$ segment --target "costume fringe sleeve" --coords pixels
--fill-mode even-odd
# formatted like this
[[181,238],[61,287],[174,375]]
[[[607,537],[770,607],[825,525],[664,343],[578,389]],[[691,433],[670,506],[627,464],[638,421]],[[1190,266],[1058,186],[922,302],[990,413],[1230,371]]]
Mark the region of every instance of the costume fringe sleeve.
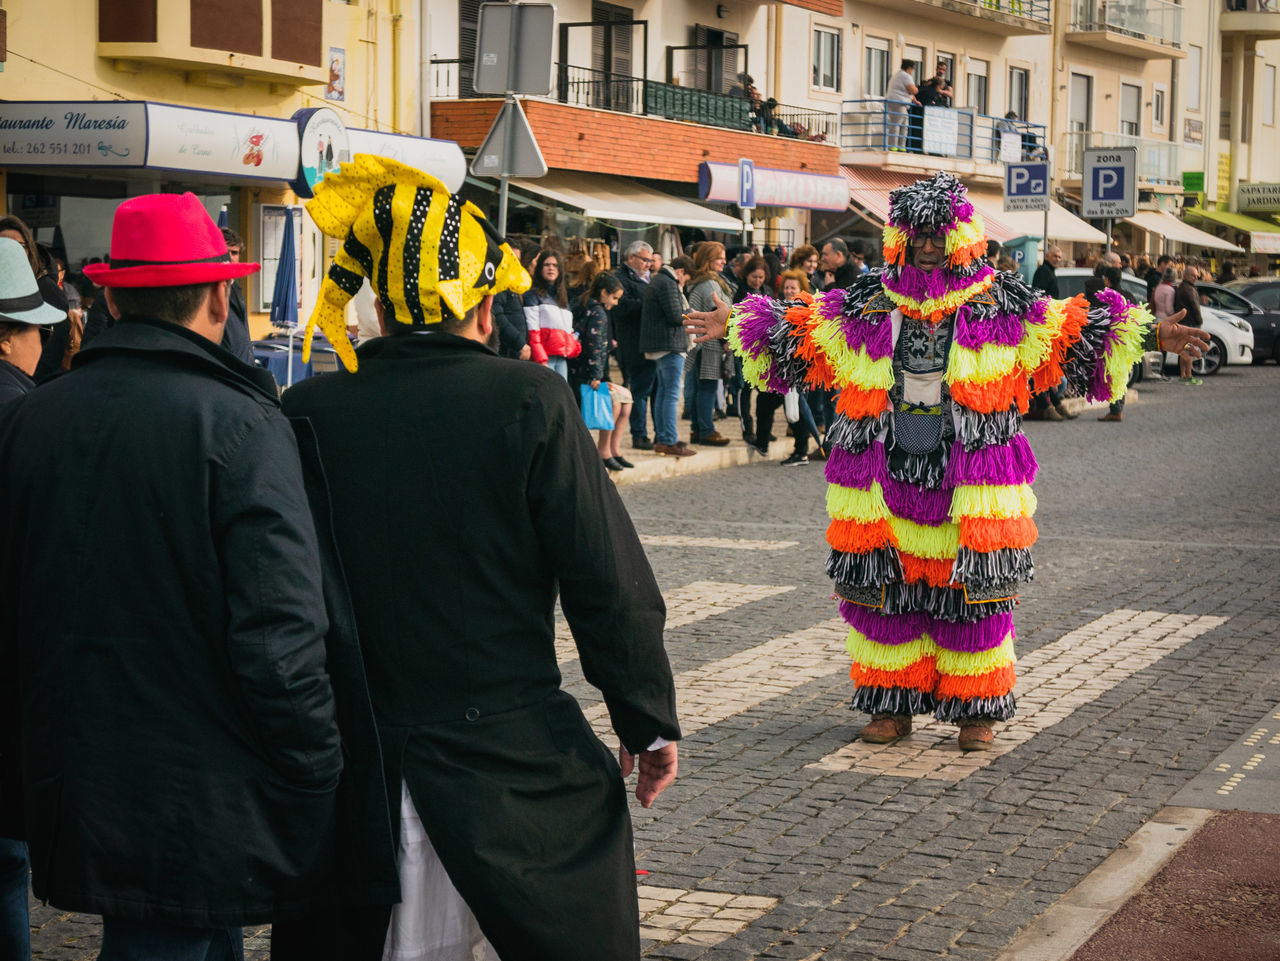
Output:
[[[879,272],[872,272],[847,289],[831,291],[815,297],[803,293],[797,300],[782,302],[758,295],[748,297],[731,311],[727,343],[742,358],[744,378],[756,389],[781,393],[794,389],[826,389],[866,380],[868,387],[886,388],[893,383],[889,324],[867,330],[861,313],[880,290]],[[881,350],[881,340],[888,342],[888,351]]]
[[1099,401],[1112,402],[1124,396],[1131,369],[1140,359],[1146,347],[1155,320],[1144,306],[1128,303],[1119,292],[1107,289],[1098,293],[1099,305],[1090,308],[1079,338],[1068,348],[1063,366],[1067,381],[1069,394]]

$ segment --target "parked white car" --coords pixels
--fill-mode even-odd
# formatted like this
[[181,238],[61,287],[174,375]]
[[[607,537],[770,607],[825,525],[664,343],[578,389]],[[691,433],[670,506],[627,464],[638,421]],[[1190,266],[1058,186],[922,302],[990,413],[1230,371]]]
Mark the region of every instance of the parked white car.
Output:
[[[1253,328],[1245,321],[1229,313],[1202,305],[1203,330],[1210,334],[1211,342],[1203,357],[1193,362],[1193,369],[1198,376],[1209,376],[1217,373],[1223,364],[1252,364]],[[1060,296],[1065,298],[1084,293],[1085,282],[1094,274],[1089,268],[1061,268],[1056,271]],[[1130,298],[1144,304],[1147,297],[1146,283],[1126,273],[1122,278],[1122,286]],[[1177,365],[1177,355],[1166,353],[1163,358],[1165,365]]]

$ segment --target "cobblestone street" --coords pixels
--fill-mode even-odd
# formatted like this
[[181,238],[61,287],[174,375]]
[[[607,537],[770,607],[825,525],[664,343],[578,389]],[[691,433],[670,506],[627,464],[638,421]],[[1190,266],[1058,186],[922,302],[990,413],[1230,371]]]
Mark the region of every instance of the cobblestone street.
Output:
[[[1280,445],[1276,442],[1280,368],[1228,367],[1196,389],[1171,382],[1145,386],[1120,423],[1098,423],[1096,408],[1067,423],[1029,423],[1026,432],[1040,462],[1037,570],[1017,609],[1019,717],[999,730],[995,751],[962,756],[951,728],[929,722],[895,745],[878,749],[851,741],[866,716],[851,713],[845,635],[823,571],[825,516],[822,464],[782,468],[775,461],[625,487],[622,491],[669,602],[667,644],[678,686],[683,729],[679,780],[647,811],[634,806],[645,954],[661,959],[834,959],[838,961],[990,961],[1205,771],[1232,778],[1242,807],[1253,768],[1228,776],[1218,757],[1276,712],[1280,697],[1280,609],[1274,574],[1280,558]],[[36,958],[95,958],[99,928],[93,920],[35,906]],[[584,680],[564,626],[558,649],[566,684],[608,741],[603,705]],[[269,933],[247,931],[247,958],[269,958]],[[1250,749],[1256,757],[1280,727],[1274,719]]]

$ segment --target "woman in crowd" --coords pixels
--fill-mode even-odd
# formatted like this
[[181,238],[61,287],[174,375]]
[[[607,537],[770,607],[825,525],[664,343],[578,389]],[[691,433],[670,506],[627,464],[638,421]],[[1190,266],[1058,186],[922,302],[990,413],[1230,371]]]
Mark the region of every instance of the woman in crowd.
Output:
[[820,258],[818,249],[808,243],[795,248],[788,261],[788,270],[801,270],[805,274],[810,289],[816,289],[817,285],[814,280],[814,276],[818,269]]
[[[697,346],[687,355],[685,377],[696,377],[696,384],[691,443],[695,445],[726,446],[730,440],[714,429],[714,408],[725,350],[723,340],[712,340]],[[691,310],[700,311],[711,311],[716,309],[713,291],[726,303],[733,300],[733,292],[721,274],[727,260],[724,245],[708,241],[698,245],[693,255],[694,269],[687,295]]]
[[[44,338],[51,326],[66,320],[65,312],[39,300],[39,288],[27,253],[19,243],[11,238],[0,239],[0,303],[6,305],[0,311],[0,427],[7,419],[13,404],[35,386],[34,375],[42,353]],[[30,957],[28,912],[29,874],[28,857],[25,842],[9,835],[20,835],[19,812],[6,806],[0,809],[0,958],[26,959]],[[36,307],[24,306],[30,300],[36,300]],[[17,763],[15,758],[7,758],[5,763]]]
[[534,258],[531,288],[523,296],[523,305],[528,331],[528,341],[533,361],[545,364],[568,380],[568,360],[578,355],[581,348],[574,331],[572,314],[568,307],[568,297],[559,255],[553,250],[543,250]]
[[78,311],[74,322],[68,315],[69,304],[55,277],[42,257],[32,232],[21,218],[10,215],[0,218],[0,238],[7,238],[20,244],[25,251],[32,272],[37,280],[40,295],[46,303],[61,313],[63,319],[53,326],[51,335],[46,341],[34,375],[37,381],[59,370],[68,369],[71,358],[79,348],[82,330]]
[[587,290],[574,305],[574,326],[581,342],[581,353],[570,362],[570,382],[576,388],[584,384],[594,391],[603,383],[607,383],[612,402],[613,430],[598,430],[598,449],[605,467],[612,472],[635,466],[621,455],[621,438],[626,431],[632,404],[631,392],[621,385],[612,383],[609,376],[609,355],[613,342],[609,313],[623,295],[623,284],[611,273],[598,273]]

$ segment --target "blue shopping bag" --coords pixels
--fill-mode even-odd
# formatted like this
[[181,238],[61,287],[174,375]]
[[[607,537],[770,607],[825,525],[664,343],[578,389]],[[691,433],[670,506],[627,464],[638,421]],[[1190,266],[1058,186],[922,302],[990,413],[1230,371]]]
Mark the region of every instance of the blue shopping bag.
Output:
[[612,407],[612,399],[608,383],[602,381],[594,392],[587,383],[580,385],[581,408],[586,427],[591,430],[612,430],[614,426]]

